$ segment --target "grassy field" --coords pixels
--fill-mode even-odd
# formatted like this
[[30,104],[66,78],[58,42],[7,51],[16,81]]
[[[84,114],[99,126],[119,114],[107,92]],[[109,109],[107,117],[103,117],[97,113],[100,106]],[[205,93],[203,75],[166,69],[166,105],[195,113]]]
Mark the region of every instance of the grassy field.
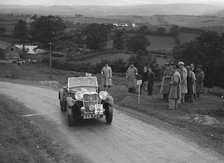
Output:
[[199,35],[197,34],[183,33],[181,33],[178,37],[180,40],[181,44],[183,44],[191,41],[196,39]]
[[153,50],[167,52],[171,52],[174,46],[176,46],[176,45],[175,41],[173,37],[159,36],[153,36],[147,35],[147,37],[151,44],[147,49],[150,51]]

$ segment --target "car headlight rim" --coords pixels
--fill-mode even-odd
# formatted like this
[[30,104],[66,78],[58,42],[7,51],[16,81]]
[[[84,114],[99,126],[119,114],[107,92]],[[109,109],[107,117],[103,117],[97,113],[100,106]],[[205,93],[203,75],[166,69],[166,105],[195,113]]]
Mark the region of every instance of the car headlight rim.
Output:
[[83,98],[83,93],[81,92],[76,92],[75,95],[76,100],[82,100]]
[[105,100],[106,100],[109,94],[107,94],[109,93],[105,91],[101,91],[99,94],[100,99]]

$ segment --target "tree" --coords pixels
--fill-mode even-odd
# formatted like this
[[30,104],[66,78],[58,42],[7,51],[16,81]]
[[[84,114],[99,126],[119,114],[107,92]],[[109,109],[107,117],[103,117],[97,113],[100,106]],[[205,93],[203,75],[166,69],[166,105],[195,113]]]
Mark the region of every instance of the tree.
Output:
[[126,48],[126,44],[127,38],[128,37],[126,31],[124,30],[117,30],[114,32],[113,39],[113,47],[114,47],[119,50],[124,50]]
[[135,52],[139,50],[146,51],[147,51],[147,47],[151,44],[150,42],[145,35],[141,34],[138,34],[134,35],[135,36],[129,38],[127,42],[127,46],[128,50],[135,51]]
[[27,24],[24,20],[20,20],[16,23],[14,31],[14,36],[22,41],[25,41],[28,37],[28,31]]
[[107,41],[108,41],[111,36],[112,31],[113,27],[113,25],[111,24],[103,24],[91,23],[93,24],[89,24],[83,32],[86,36],[86,44],[89,49],[97,50],[101,50],[105,45]]
[[34,17],[33,20],[30,25],[31,25],[31,36],[34,41],[37,41],[44,44],[46,46],[49,42],[53,42],[54,39],[60,35],[62,31],[66,28],[66,26],[62,19],[60,17],[56,16],[50,16],[52,15],[48,16]]
[[3,34],[5,33],[5,28],[4,27],[0,27],[0,33]]
[[145,25],[144,25],[139,28],[139,32],[143,34],[147,32],[148,31],[148,27]]
[[179,26],[175,25],[171,27],[170,30],[170,34],[172,34],[174,36],[178,36],[180,32]]
[[210,87],[215,86],[219,86],[224,87],[224,75],[223,71],[224,67],[224,36],[220,36],[215,32],[206,32],[202,34],[196,39],[196,40],[186,44],[180,46],[175,48],[174,51],[174,57],[178,60],[182,60],[188,64],[193,63],[197,65],[199,64],[203,65],[203,68],[205,72],[205,82],[206,86]]
[[158,27],[157,30],[158,33],[163,34],[166,32],[165,28],[163,27]]

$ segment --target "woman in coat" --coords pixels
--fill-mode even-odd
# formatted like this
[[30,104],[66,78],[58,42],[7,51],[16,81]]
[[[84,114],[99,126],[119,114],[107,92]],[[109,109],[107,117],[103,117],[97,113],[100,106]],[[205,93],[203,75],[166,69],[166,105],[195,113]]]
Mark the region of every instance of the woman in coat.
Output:
[[131,64],[128,69],[126,73],[127,82],[128,92],[132,93],[136,93],[136,86],[137,82],[136,77],[138,75],[138,71],[136,67],[135,68],[133,64]]

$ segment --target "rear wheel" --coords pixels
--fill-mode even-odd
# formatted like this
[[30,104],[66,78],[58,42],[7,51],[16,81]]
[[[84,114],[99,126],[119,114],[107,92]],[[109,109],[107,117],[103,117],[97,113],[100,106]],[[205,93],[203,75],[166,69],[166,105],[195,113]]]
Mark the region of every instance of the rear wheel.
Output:
[[106,110],[106,122],[107,124],[111,124],[113,119],[113,110],[112,106],[108,106],[108,108]]
[[66,110],[66,101],[60,101],[60,108],[62,112],[65,112]]
[[63,103],[60,99],[60,110],[63,111],[64,111],[64,108]]

